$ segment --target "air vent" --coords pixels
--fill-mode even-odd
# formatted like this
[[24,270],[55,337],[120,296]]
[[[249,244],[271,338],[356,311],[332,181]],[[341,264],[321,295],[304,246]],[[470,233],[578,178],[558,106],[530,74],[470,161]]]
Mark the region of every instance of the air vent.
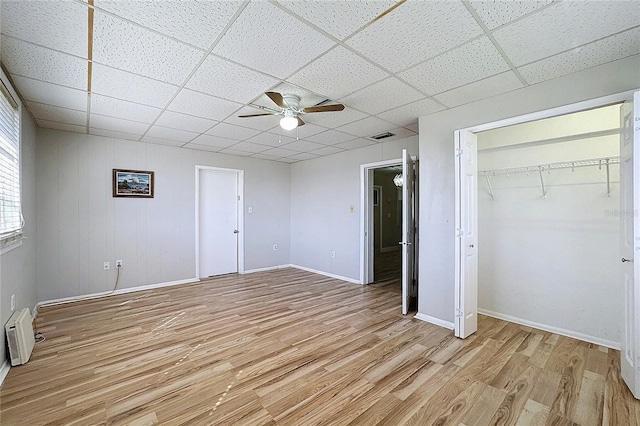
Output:
[[395,134],[390,132],[385,132],[383,133],[382,133],[375,135],[369,137],[370,139],[379,140],[395,136]]

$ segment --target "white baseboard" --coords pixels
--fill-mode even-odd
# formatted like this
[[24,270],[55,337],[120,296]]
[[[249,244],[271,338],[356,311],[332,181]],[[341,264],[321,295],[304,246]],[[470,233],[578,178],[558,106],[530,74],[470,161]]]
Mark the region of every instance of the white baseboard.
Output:
[[268,267],[246,270],[240,274],[247,274],[259,272],[269,271],[274,270],[278,270],[293,267],[289,264],[285,264],[287,265],[280,265]]
[[454,323],[452,322],[447,321],[427,315],[421,313],[417,313],[414,317],[414,318],[442,327],[452,330],[454,329]]
[[620,350],[620,342],[612,341],[574,331],[539,323],[516,317],[483,309],[478,309],[478,313],[495,318],[538,329],[573,338],[587,342],[596,344],[610,348]]
[[402,250],[400,245],[396,245],[398,246],[382,247],[380,250],[381,253],[396,251]]
[[3,364],[0,368],[0,385],[1,387],[11,367],[10,364],[9,360],[5,360]]
[[151,284],[147,285],[121,289],[117,289],[113,292],[110,291],[90,294],[43,301],[37,303],[34,309],[35,314],[32,316],[35,317],[39,308],[42,306],[54,305],[67,303],[84,300],[99,298],[111,295],[117,295],[165,287],[191,283],[195,283],[201,281],[197,278],[189,278],[191,279],[180,280],[168,282]]
[[286,267],[290,267],[303,270],[305,271],[314,273],[332,278],[333,278],[357,284],[361,284],[359,280],[354,279],[330,273],[309,268],[304,267],[297,265],[295,265],[291,264],[293,265],[289,265]]

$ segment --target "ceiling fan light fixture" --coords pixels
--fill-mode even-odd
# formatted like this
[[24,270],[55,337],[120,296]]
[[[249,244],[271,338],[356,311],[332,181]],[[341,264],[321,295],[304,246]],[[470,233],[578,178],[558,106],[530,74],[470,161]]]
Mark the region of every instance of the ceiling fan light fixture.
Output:
[[286,114],[280,121],[280,125],[282,129],[289,131],[294,129],[298,126],[298,122],[297,118],[292,115],[288,114]]

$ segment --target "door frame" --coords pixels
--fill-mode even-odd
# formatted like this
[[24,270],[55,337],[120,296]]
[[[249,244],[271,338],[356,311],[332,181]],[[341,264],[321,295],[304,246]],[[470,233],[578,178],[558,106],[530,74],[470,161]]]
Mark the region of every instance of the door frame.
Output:
[[[633,93],[640,89],[636,89],[624,92],[557,107],[532,113],[491,122],[455,130],[458,131],[467,131],[474,133],[535,121],[602,107],[623,102],[633,96]],[[461,258],[456,258],[454,267],[458,270],[463,267]],[[465,307],[459,306],[454,303],[454,308],[453,317],[456,318],[456,312]],[[459,335],[458,322],[454,320],[454,332]],[[460,184],[458,175],[455,175],[456,185]],[[460,213],[456,205],[455,217],[458,217]],[[465,289],[462,285],[460,291],[464,293]],[[482,247],[478,247],[478,256],[481,249]],[[453,239],[459,238],[454,235]]]
[[199,210],[200,200],[200,172],[205,171],[215,171],[236,174],[237,180],[237,193],[238,198],[237,213],[237,224],[239,233],[238,238],[238,251],[237,255],[238,269],[238,274],[244,274],[244,181],[244,170],[197,165],[195,167],[195,276],[199,278],[199,271],[200,263],[199,259],[200,251],[200,214]]

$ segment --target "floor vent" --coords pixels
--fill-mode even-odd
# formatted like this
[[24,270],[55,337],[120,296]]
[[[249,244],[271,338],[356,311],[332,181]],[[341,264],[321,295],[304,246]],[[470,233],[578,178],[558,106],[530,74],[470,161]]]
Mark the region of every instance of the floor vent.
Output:
[[395,136],[395,134],[390,132],[383,132],[385,133],[376,134],[378,135],[369,136],[370,139],[379,140]]

